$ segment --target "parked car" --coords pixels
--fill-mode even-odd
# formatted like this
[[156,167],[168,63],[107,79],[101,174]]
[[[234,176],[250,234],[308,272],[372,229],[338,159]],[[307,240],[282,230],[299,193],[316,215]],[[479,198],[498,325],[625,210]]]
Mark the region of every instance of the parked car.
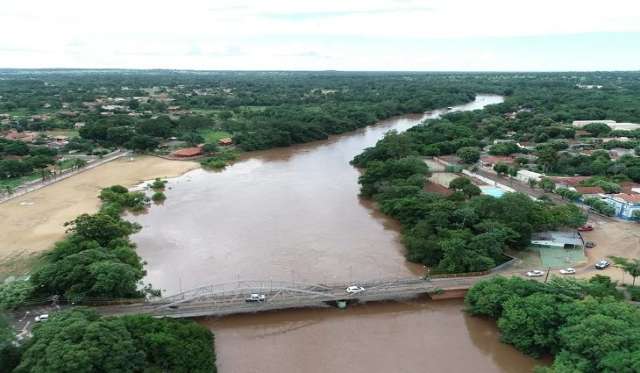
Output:
[[365,288],[364,288],[360,286],[350,286],[345,289],[345,291],[346,293],[351,294],[355,294],[360,293],[365,291]]
[[539,277],[544,275],[545,273],[544,271],[538,270],[531,270],[533,271],[528,271],[526,274],[526,276],[531,277]]
[[591,241],[586,241],[585,243],[585,247],[588,248],[592,248],[596,246],[595,242]]
[[608,267],[611,264],[606,260],[601,260],[595,264],[595,268],[601,270],[602,270]]
[[576,272],[577,271],[573,268],[569,267],[570,268],[561,269],[560,272],[559,270],[560,274],[567,275],[575,274]]
[[254,293],[253,294],[249,294],[251,295],[244,300],[247,302],[252,302],[250,303],[257,302],[262,302],[266,301],[266,297],[264,294],[260,294]]
[[47,321],[49,317],[48,314],[42,314],[35,317],[35,322],[42,322]]
[[586,225],[579,227],[577,230],[581,232],[593,231],[593,229],[594,229],[592,225]]

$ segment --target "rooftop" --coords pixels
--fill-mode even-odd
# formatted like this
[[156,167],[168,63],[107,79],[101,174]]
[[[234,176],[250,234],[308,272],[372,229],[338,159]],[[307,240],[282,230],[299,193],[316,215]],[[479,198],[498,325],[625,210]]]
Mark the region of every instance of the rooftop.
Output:
[[575,231],[547,231],[545,232],[537,232],[532,235],[532,241],[545,242],[551,242],[560,243],[564,245],[570,245],[581,246],[583,242],[579,234]]
[[203,154],[203,152],[202,148],[198,147],[192,147],[190,148],[185,148],[178,150],[173,153],[174,156],[179,157],[192,157]]
[[640,204],[640,194],[630,193],[621,193],[613,195],[616,198],[622,200],[629,203],[636,204]]

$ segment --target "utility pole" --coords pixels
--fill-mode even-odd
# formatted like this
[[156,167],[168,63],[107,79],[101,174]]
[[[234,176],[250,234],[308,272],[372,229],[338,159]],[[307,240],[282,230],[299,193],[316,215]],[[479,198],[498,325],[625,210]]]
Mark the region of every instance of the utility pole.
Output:
[[547,271],[544,282],[546,284],[548,279],[551,268],[552,267],[548,267],[547,270]]

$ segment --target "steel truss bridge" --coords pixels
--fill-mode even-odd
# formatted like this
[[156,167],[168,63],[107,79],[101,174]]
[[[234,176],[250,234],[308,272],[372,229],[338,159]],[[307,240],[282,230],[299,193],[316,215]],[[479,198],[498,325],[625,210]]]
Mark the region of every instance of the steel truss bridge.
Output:
[[[238,281],[197,288],[174,295],[144,302],[96,307],[97,311],[105,315],[145,314],[157,317],[186,318],[210,316],[221,316],[245,313],[253,313],[296,308],[344,306],[348,304],[381,301],[392,301],[412,298],[425,294],[435,294],[445,291],[469,289],[473,284],[489,276],[479,276],[475,277],[443,278],[428,280],[416,278],[375,280],[346,283],[318,284],[278,281]],[[266,295],[265,302],[247,302],[245,298],[254,293]],[[344,290],[351,285],[362,286],[365,290],[356,294],[349,294]]]

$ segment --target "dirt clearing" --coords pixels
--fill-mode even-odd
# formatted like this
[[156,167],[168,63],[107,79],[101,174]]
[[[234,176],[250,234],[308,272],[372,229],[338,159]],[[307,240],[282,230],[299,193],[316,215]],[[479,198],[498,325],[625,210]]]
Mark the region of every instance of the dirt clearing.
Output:
[[101,188],[116,184],[120,184],[129,187],[144,181],[158,177],[174,177],[200,166],[194,162],[172,161],[154,157],[137,157],[132,160],[126,157],[89,170],[39,190],[27,194],[10,201],[0,204],[0,264],[8,259],[14,260],[19,256],[29,256],[50,248],[54,242],[63,237],[65,231],[63,224],[81,214],[95,212],[99,206],[98,194]]

